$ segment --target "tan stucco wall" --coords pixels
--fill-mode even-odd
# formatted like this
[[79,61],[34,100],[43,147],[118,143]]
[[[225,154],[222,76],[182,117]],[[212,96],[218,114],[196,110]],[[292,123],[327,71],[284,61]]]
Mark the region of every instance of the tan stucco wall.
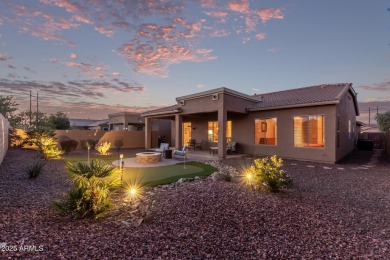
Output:
[[88,139],[97,141],[108,131],[98,130],[78,130],[74,129],[76,130],[57,130],[55,131],[58,142],[59,143],[63,140],[67,140],[72,139],[70,140],[75,140],[79,143],[77,149],[81,149],[80,141],[83,140],[88,140]]
[[7,119],[1,114],[0,115],[0,165],[3,160],[7,152],[8,148],[8,143],[9,127],[9,123]]
[[[334,134],[336,108],[333,104],[327,106],[323,106],[277,110],[263,111],[252,112],[246,116],[242,117],[238,116],[233,121],[232,130],[233,140],[238,142],[238,148],[239,152],[243,153],[261,155],[277,155],[284,158],[289,158],[303,160],[309,160],[325,162],[335,162],[335,132]],[[293,116],[303,116],[306,115],[325,115],[325,148],[301,147],[294,147],[293,140]],[[271,145],[265,145],[255,144],[254,136],[255,132],[255,119],[260,118],[272,118],[277,117],[277,143],[275,146]]]
[[[341,159],[347,155],[352,152],[355,146],[355,139],[358,133],[353,134],[349,135],[349,120],[354,124],[356,123],[356,113],[354,109],[353,97],[349,92],[341,98],[340,102],[337,106],[337,113],[340,117],[340,147],[336,149],[336,159],[337,161]],[[335,130],[336,132],[336,127]]]

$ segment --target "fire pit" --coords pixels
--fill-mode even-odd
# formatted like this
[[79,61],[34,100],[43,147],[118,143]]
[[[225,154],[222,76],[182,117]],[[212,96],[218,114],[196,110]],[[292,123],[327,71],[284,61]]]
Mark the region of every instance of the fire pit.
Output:
[[143,152],[141,153],[137,153],[136,156],[136,160],[138,163],[142,163],[146,164],[149,163],[155,163],[160,161],[161,159],[161,154],[156,152]]

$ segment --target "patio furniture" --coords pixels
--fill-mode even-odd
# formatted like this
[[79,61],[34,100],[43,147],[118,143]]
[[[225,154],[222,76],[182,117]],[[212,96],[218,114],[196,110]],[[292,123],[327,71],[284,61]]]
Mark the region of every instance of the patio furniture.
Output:
[[231,154],[233,153],[237,154],[236,148],[237,142],[232,142],[234,141],[230,142],[227,145],[227,154]]
[[201,150],[203,149],[204,145],[206,142],[204,141],[199,142],[201,143],[196,143],[195,145],[195,149],[198,148]]
[[162,143],[161,142],[160,147],[161,148],[155,149],[155,152],[159,152],[162,156],[163,155],[165,150],[169,149],[169,143]]
[[188,143],[188,148],[190,151],[191,147],[195,150],[196,150],[196,148],[202,149],[203,145],[203,141],[200,143],[196,142],[196,139],[190,139],[190,141]]
[[174,152],[170,149],[166,149],[165,151],[164,149],[164,155],[165,159],[172,159],[172,152]]
[[186,159],[187,159],[186,155],[187,145],[184,145],[182,149],[183,150],[174,150],[173,152],[173,156],[177,155],[182,156]]
[[218,147],[209,147],[209,153],[213,155],[214,157],[215,152],[218,153]]

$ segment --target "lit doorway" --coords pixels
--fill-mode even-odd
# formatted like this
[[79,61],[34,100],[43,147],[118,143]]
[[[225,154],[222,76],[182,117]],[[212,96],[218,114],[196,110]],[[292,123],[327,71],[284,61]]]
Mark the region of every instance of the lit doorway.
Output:
[[182,136],[183,145],[188,145],[189,141],[190,143],[191,135],[191,131],[192,127],[191,126],[191,122],[185,122],[184,121],[182,130],[183,132]]

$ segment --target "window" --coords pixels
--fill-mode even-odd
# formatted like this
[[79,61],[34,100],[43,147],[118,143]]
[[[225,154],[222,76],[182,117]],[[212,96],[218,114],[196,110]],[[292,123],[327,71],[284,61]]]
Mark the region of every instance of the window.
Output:
[[[208,141],[211,142],[218,142],[218,121],[209,121],[208,124]],[[226,128],[226,134],[227,142],[231,141],[232,135],[232,121],[227,121]]]
[[255,119],[255,144],[257,144],[276,145],[277,122],[277,118],[267,118],[263,119]]
[[300,116],[294,117],[294,146],[299,147],[324,147],[324,115],[319,115],[317,116]]

